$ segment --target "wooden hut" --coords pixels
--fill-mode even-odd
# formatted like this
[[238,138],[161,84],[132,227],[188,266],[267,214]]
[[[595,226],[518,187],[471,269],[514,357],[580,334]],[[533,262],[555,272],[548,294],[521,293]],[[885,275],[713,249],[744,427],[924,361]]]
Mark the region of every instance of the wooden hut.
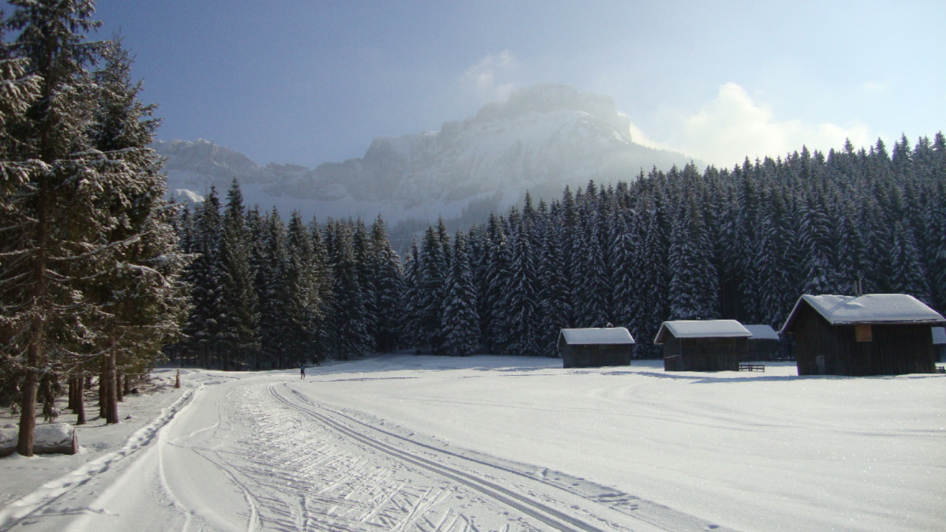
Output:
[[779,337],[777,332],[770,326],[766,324],[758,325],[743,325],[752,335],[748,341],[748,351],[746,356],[741,360],[742,362],[753,361],[769,361],[779,357]]
[[560,351],[564,368],[574,368],[631,365],[631,351],[634,340],[626,328],[620,327],[610,327],[608,328],[590,328],[562,329],[558,339],[557,346]]
[[853,376],[927,373],[935,371],[931,327],[946,323],[944,317],[910,295],[901,294],[871,294],[859,296],[822,295],[803,295],[796,304],[779,334],[793,336],[795,341],[798,375],[844,375]]
[[748,354],[748,339],[753,335],[736,320],[706,320],[698,321],[684,320],[682,321],[667,321],[662,324],[654,341],[658,345],[663,345],[665,371],[738,371],[740,360]]
[[942,327],[933,327],[932,332],[934,355],[934,361],[941,362],[946,362],[946,328]]

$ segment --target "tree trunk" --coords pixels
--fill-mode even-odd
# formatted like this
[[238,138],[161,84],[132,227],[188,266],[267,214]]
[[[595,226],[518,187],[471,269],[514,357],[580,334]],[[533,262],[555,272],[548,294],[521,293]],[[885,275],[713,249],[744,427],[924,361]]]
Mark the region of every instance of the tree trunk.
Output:
[[116,355],[114,349],[109,349],[109,354],[106,355],[106,412],[106,424],[115,424],[119,423],[118,413],[117,398],[116,367]]
[[[22,391],[21,412],[18,436],[17,452],[22,455],[28,457],[33,456],[34,434],[36,423],[35,405],[37,397],[38,380],[35,369],[31,368],[27,370]],[[31,345],[30,350],[34,349]]]
[[76,407],[75,412],[77,415],[76,425],[82,425],[86,424],[86,416],[84,404],[84,388],[85,380],[84,376],[80,374],[80,376],[76,378],[77,385],[76,396]]
[[[17,453],[28,457],[33,456],[34,434],[36,423],[35,407],[38,388],[38,378],[37,373],[42,354],[43,324],[41,317],[33,317],[31,328],[31,337],[27,355],[27,371],[22,391],[21,412],[18,435]],[[46,268],[40,268],[44,273]]]
[[108,362],[107,364],[108,355],[103,355],[99,379],[99,417],[104,419],[107,414],[107,368]]
[[70,377],[68,380],[68,402],[67,409],[72,410],[75,414],[76,406],[76,399],[75,401],[76,393],[76,377]]

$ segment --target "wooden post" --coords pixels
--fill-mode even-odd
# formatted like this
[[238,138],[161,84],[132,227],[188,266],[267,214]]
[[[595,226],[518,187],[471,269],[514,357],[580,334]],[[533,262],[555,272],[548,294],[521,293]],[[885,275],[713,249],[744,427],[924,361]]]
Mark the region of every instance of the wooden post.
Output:
[[179,389],[181,385],[180,384],[180,370],[178,369],[176,373],[175,382],[174,388]]

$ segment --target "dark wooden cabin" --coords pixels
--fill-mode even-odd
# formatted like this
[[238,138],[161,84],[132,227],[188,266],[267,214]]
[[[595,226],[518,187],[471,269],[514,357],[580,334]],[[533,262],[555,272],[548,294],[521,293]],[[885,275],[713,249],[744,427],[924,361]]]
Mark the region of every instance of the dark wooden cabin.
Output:
[[759,325],[743,325],[752,335],[748,341],[748,346],[747,355],[740,361],[744,362],[753,361],[769,361],[778,358],[780,346],[778,333],[770,326],[765,324]]
[[663,346],[665,371],[738,371],[740,360],[748,354],[748,343],[751,333],[736,320],[683,320],[663,322],[654,343]]
[[934,371],[932,327],[946,323],[946,318],[911,296],[902,294],[870,294],[859,296],[819,295],[802,295],[783,326],[781,334],[794,336],[798,375],[844,375],[848,376],[893,375],[915,373],[929,373]]
[[603,328],[562,329],[558,339],[557,346],[560,351],[564,368],[576,368],[630,365],[634,340],[626,328],[619,327]]
[[946,328],[942,327],[933,327],[932,330],[934,357],[934,361],[941,362],[946,362]]

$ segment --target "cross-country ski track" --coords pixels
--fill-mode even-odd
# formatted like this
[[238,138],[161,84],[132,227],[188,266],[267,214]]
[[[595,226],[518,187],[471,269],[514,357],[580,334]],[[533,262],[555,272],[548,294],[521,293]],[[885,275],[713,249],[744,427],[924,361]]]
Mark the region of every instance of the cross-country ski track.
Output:
[[189,402],[186,398],[158,430],[149,445],[65,489],[46,494],[41,503],[3,523],[3,529],[95,531],[122,530],[255,530],[422,531],[551,530],[584,532],[709,530],[721,528],[677,511],[565,474],[450,447],[426,436],[395,433],[380,420],[364,413],[349,414],[321,404],[307,394],[310,382],[288,380],[286,374],[249,376],[194,372],[190,377],[200,383]]
[[[152,397],[165,407],[140,419],[134,401],[127,407],[141,422],[108,448],[94,442],[84,463],[53,456],[0,459],[0,471],[5,475],[44,471],[62,463],[82,463],[37,483],[0,508],[0,530],[73,531],[420,531],[424,532],[547,531],[603,532],[646,531],[935,530],[944,522],[942,466],[946,419],[939,407],[946,379],[934,374],[872,379],[803,379],[792,375],[793,367],[770,366],[765,375],[725,372],[714,374],[664,373],[657,362],[643,361],[632,367],[566,370],[556,360],[513,357],[456,358],[392,355],[311,368],[305,380],[295,371],[254,372],[182,371],[183,389]],[[112,428],[93,421],[80,435],[94,436]]]

